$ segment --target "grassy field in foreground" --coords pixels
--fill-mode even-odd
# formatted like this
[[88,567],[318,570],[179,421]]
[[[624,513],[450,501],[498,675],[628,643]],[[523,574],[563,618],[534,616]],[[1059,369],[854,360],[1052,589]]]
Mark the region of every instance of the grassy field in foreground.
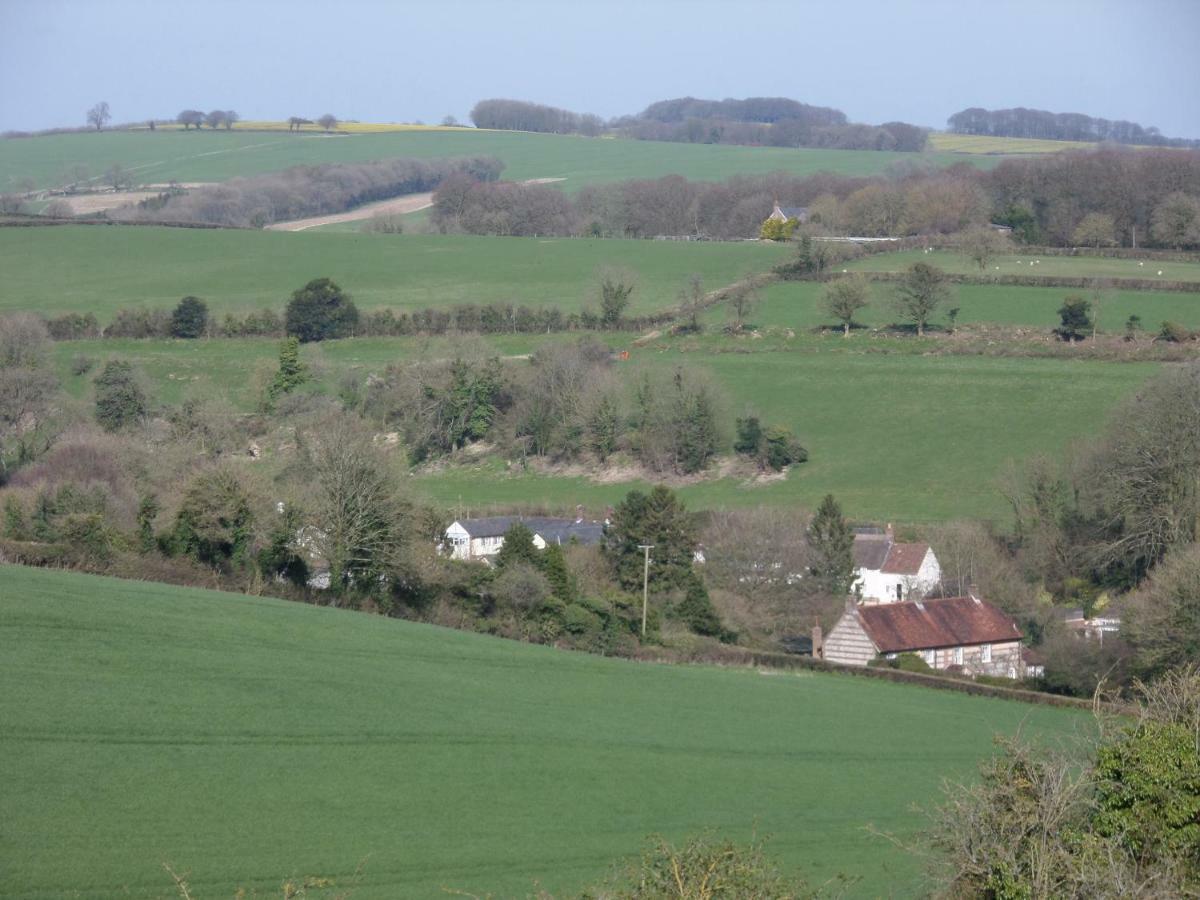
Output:
[[935,804],[942,778],[969,778],[999,732],[1066,740],[1089,727],[1083,714],[842,676],[633,664],[353,613],[266,599],[4,566],[0,608],[7,648],[0,661],[6,691],[0,692],[0,853],[6,861],[0,897],[165,897],[172,893],[163,862],[187,873],[196,897],[229,897],[237,886],[272,892],[284,876],[314,874],[348,885],[361,864],[356,898],[440,897],[444,888],[505,897],[575,890],[604,876],[612,859],[637,852],[651,831],[676,839],[709,826],[744,841],[753,832],[771,836],[770,853],[786,868],[820,879],[839,871],[863,877],[851,896],[914,896],[921,892],[919,862],[863,829],[869,825],[911,841],[923,822],[911,806]]
[[438,157],[468,155],[495,155],[507,163],[503,178],[514,180],[548,177],[564,177],[561,186],[569,192],[590,184],[677,174],[700,180],[720,180],[734,175],[782,171],[801,176],[823,171],[852,175],[878,175],[901,160],[947,166],[965,160],[984,168],[997,164],[1000,158],[929,152],[920,154],[872,151],[801,149],[670,143],[496,131],[429,128],[388,132],[334,135],[208,131],[114,132],[71,134],[0,140],[0,191],[16,190],[25,178],[41,189],[68,182],[73,166],[86,165],[92,178],[100,178],[115,162],[131,172],[139,183],[206,182],[276,171],[295,165],[331,162],[358,162],[394,157]]
[[[629,366],[646,367],[664,383],[679,364],[709,370],[729,400],[721,419],[727,427],[748,410],[794,430],[812,454],[809,462],[791,471],[785,480],[750,485],[732,477],[683,486],[681,495],[695,507],[798,504],[814,508],[825,493],[833,492],[853,517],[921,522],[964,517],[1003,518],[1008,510],[994,483],[1007,461],[1061,451],[1069,442],[1097,432],[1111,408],[1158,369],[1157,364],[935,355],[936,342],[905,338],[877,347],[864,336],[845,342],[840,337],[800,335],[780,350],[753,353],[755,342],[714,336],[700,341],[667,341],[659,348],[634,349]],[[63,382],[75,396],[90,397],[90,377],[69,374],[75,356],[129,358],[143,370],[157,402],[177,403],[186,396],[225,397],[239,409],[251,409],[276,364],[278,342],[267,340],[153,341],[107,340],[56,344]],[[473,468],[454,468],[412,480],[420,492],[447,507],[462,502],[478,510],[494,503],[545,503],[568,511],[580,502],[599,508],[618,501],[635,483],[597,483],[585,478],[524,473],[516,463],[486,461]],[[363,377],[391,363],[448,356],[457,350],[455,338],[341,340],[304,348],[304,357],[331,393],[346,370]],[[510,336],[486,341],[498,355],[526,354],[544,340],[574,340],[572,335]],[[619,348],[626,335],[606,338]]]
[[[1058,310],[1066,296],[1078,292],[1094,302],[1091,292],[1059,288],[966,284],[953,287],[953,299],[943,304],[933,318],[934,324],[945,324],[948,309],[959,308],[957,321],[960,325],[991,324],[1032,327],[1049,331],[1060,324]],[[1141,327],[1153,335],[1164,321],[1173,321],[1192,328],[1200,327],[1200,293],[1113,290],[1101,295],[1099,306],[1092,309],[1100,331],[1121,333],[1130,314],[1141,316]],[[824,285],[811,282],[779,282],[763,290],[761,303],[747,321],[755,327],[780,326],[799,330],[820,326],[839,327],[839,323],[824,310],[822,299]],[[870,304],[856,315],[855,322],[877,328],[899,321],[892,304],[894,286],[884,283],[870,284]],[[708,314],[712,325],[720,325],[729,319],[729,310],[719,306]]]
[[787,257],[787,247],[752,242],[704,243],[585,239],[549,239],[427,235],[324,234],[142,227],[65,226],[0,229],[0,270],[6,273],[0,292],[0,312],[30,310],[51,315],[63,312],[92,312],[105,323],[117,308],[137,306],[172,308],[184,294],[204,297],[213,313],[269,307],[282,311],[290,293],[315,277],[330,276],[364,308],[383,306],[406,309],[467,303],[509,302],[577,311],[587,304],[596,308],[596,270],[608,264],[628,268],[639,277],[629,312],[639,314],[672,305],[693,272],[711,288],[723,286],[750,272],[763,271]]
[[[1200,281],[1200,262],[1167,262],[1151,260],[1142,261],[1091,256],[1067,257],[1041,257],[1019,253],[997,257],[988,264],[983,276],[1022,275],[1048,277],[1052,276],[1102,278],[1160,279],[1166,281]],[[977,265],[958,252],[941,249],[928,253],[919,250],[870,255],[845,265],[849,270],[897,272],[916,262],[927,262],[954,273],[981,274]]]

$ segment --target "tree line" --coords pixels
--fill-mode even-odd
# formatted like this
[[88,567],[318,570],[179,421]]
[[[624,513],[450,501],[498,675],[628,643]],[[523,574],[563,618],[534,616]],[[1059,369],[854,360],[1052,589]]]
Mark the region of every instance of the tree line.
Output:
[[1147,127],[1125,120],[1114,121],[1077,113],[1059,113],[1022,107],[990,110],[972,106],[950,116],[947,124],[952,132],[963,134],[1072,141],[1101,142],[1109,141],[1122,144],[1200,148],[1200,141],[1165,137],[1155,126]]
[[343,211],[365,203],[433,189],[449,177],[460,173],[484,184],[498,178],[504,164],[492,157],[477,156],[427,160],[399,158],[358,164],[327,164],[293,167],[278,173],[239,178],[186,191],[174,190],[107,212],[110,218],[122,221],[194,222],[245,227],[260,227],[276,222]]
[[1019,243],[1058,246],[1153,246],[1182,249],[1200,246],[1200,152],[1106,148],[1006,161],[987,173],[964,163],[936,171],[908,168],[888,176],[854,177],[825,173],[801,178],[781,173],[735,176],[722,182],[692,181],[677,175],[585,187],[572,196],[548,186],[474,182],[468,177],[448,178],[435,194],[431,222],[443,233],[620,237],[693,236],[728,239],[757,237],[774,203],[807,207],[810,226],[819,233],[877,237],[955,233],[991,223],[1008,225]]

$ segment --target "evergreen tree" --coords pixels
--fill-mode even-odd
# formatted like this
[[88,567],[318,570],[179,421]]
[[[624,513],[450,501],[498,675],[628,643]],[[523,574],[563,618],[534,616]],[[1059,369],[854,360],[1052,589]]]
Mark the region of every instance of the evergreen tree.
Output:
[[1054,331],[1064,340],[1070,342],[1078,342],[1092,326],[1092,321],[1089,314],[1091,307],[1091,303],[1080,295],[1070,295],[1065,298],[1062,305],[1058,311],[1060,318],[1060,327]]
[[273,406],[280,396],[289,393],[308,379],[307,369],[300,359],[299,346],[299,338],[292,336],[285,339],[280,346],[279,361],[279,368],[267,392],[269,405]]
[[266,544],[259,553],[257,560],[259,568],[263,575],[269,578],[281,578],[299,587],[305,587],[309,578],[309,569],[306,561],[295,549],[295,538],[302,524],[297,511],[288,505],[266,537]]
[[713,637],[725,637],[726,633],[701,579],[693,574],[688,581],[684,598],[676,608],[676,614],[694,632],[701,635]]
[[605,395],[596,406],[588,420],[588,434],[590,447],[603,462],[616,449],[619,430],[619,415],[616,405],[609,396]]
[[252,537],[253,516],[248,498],[237,478],[230,471],[218,469],[201,474],[193,480],[186,492],[175,522],[174,541],[179,550],[202,562],[214,565],[230,562],[238,564],[246,560]]
[[832,495],[825,495],[809,527],[808,538],[812,559],[810,571],[827,592],[838,595],[848,593],[854,578],[853,534],[843,517],[840,507]]
[[632,490],[616,509],[605,535],[602,550],[612,565],[617,579],[624,590],[641,591],[643,575],[643,552],[638,545],[652,544],[649,585],[652,591],[659,592],[685,588],[693,575],[692,565],[698,541],[697,527],[693,517],[669,488],[659,485],[648,494]]
[[304,287],[294,292],[286,308],[286,333],[296,337],[302,342],[309,342],[346,337],[352,334],[358,322],[358,312],[354,303],[330,278],[313,279]]
[[533,541],[534,536],[532,530],[519,521],[514,523],[505,531],[503,543],[495,561],[497,567],[502,569],[518,562],[530,564],[536,568],[540,568],[540,554]]
[[570,573],[563,548],[559,544],[551,543],[541,552],[539,562],[541,571],[550,585],[554,596],[568,603],[574,602],[577,598],[578,591],[574,579]]
[[705,389],[701,388],[689,397],[681,398],[681,414],[679,422],[678,467],[683,474],[691,474],[702,470],[716,453],[717,445],[717,432],[716,417],[712,401]]
[[763,432],[759,418],[751,415],[736,420],[736,437],[734,447],[736,453],[755,458],[759,456],[763,439]]
[[170,332],[173,337],[187,339],[195,339],[203,336],[207,330],[208,318],[208,311],[206,303],[198,297],[188,296],[181,299],[173,311],[171,321]]

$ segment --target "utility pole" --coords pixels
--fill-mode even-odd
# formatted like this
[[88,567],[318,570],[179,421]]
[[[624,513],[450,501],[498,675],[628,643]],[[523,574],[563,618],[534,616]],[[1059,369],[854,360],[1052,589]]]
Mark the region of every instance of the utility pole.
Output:
[[646,635],[647,621],[648,597],[648,570],[650,558],[648,553],[655,545],[638,545],[638,547],[644,551],[644,568],[643,591],[643,604],[641,628],[641,635],[643,639]]

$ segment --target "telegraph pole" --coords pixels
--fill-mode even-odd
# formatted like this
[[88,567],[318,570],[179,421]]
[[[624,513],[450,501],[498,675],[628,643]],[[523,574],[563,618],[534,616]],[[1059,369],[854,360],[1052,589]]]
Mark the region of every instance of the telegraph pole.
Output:
[[646,634],[648,601],[648,570],[650,558],[649,551],[656,545],[638,545],[638,547],[644,551],[644,568],[643,591],[643,604],[641,628],[641,636],[644,638]]

